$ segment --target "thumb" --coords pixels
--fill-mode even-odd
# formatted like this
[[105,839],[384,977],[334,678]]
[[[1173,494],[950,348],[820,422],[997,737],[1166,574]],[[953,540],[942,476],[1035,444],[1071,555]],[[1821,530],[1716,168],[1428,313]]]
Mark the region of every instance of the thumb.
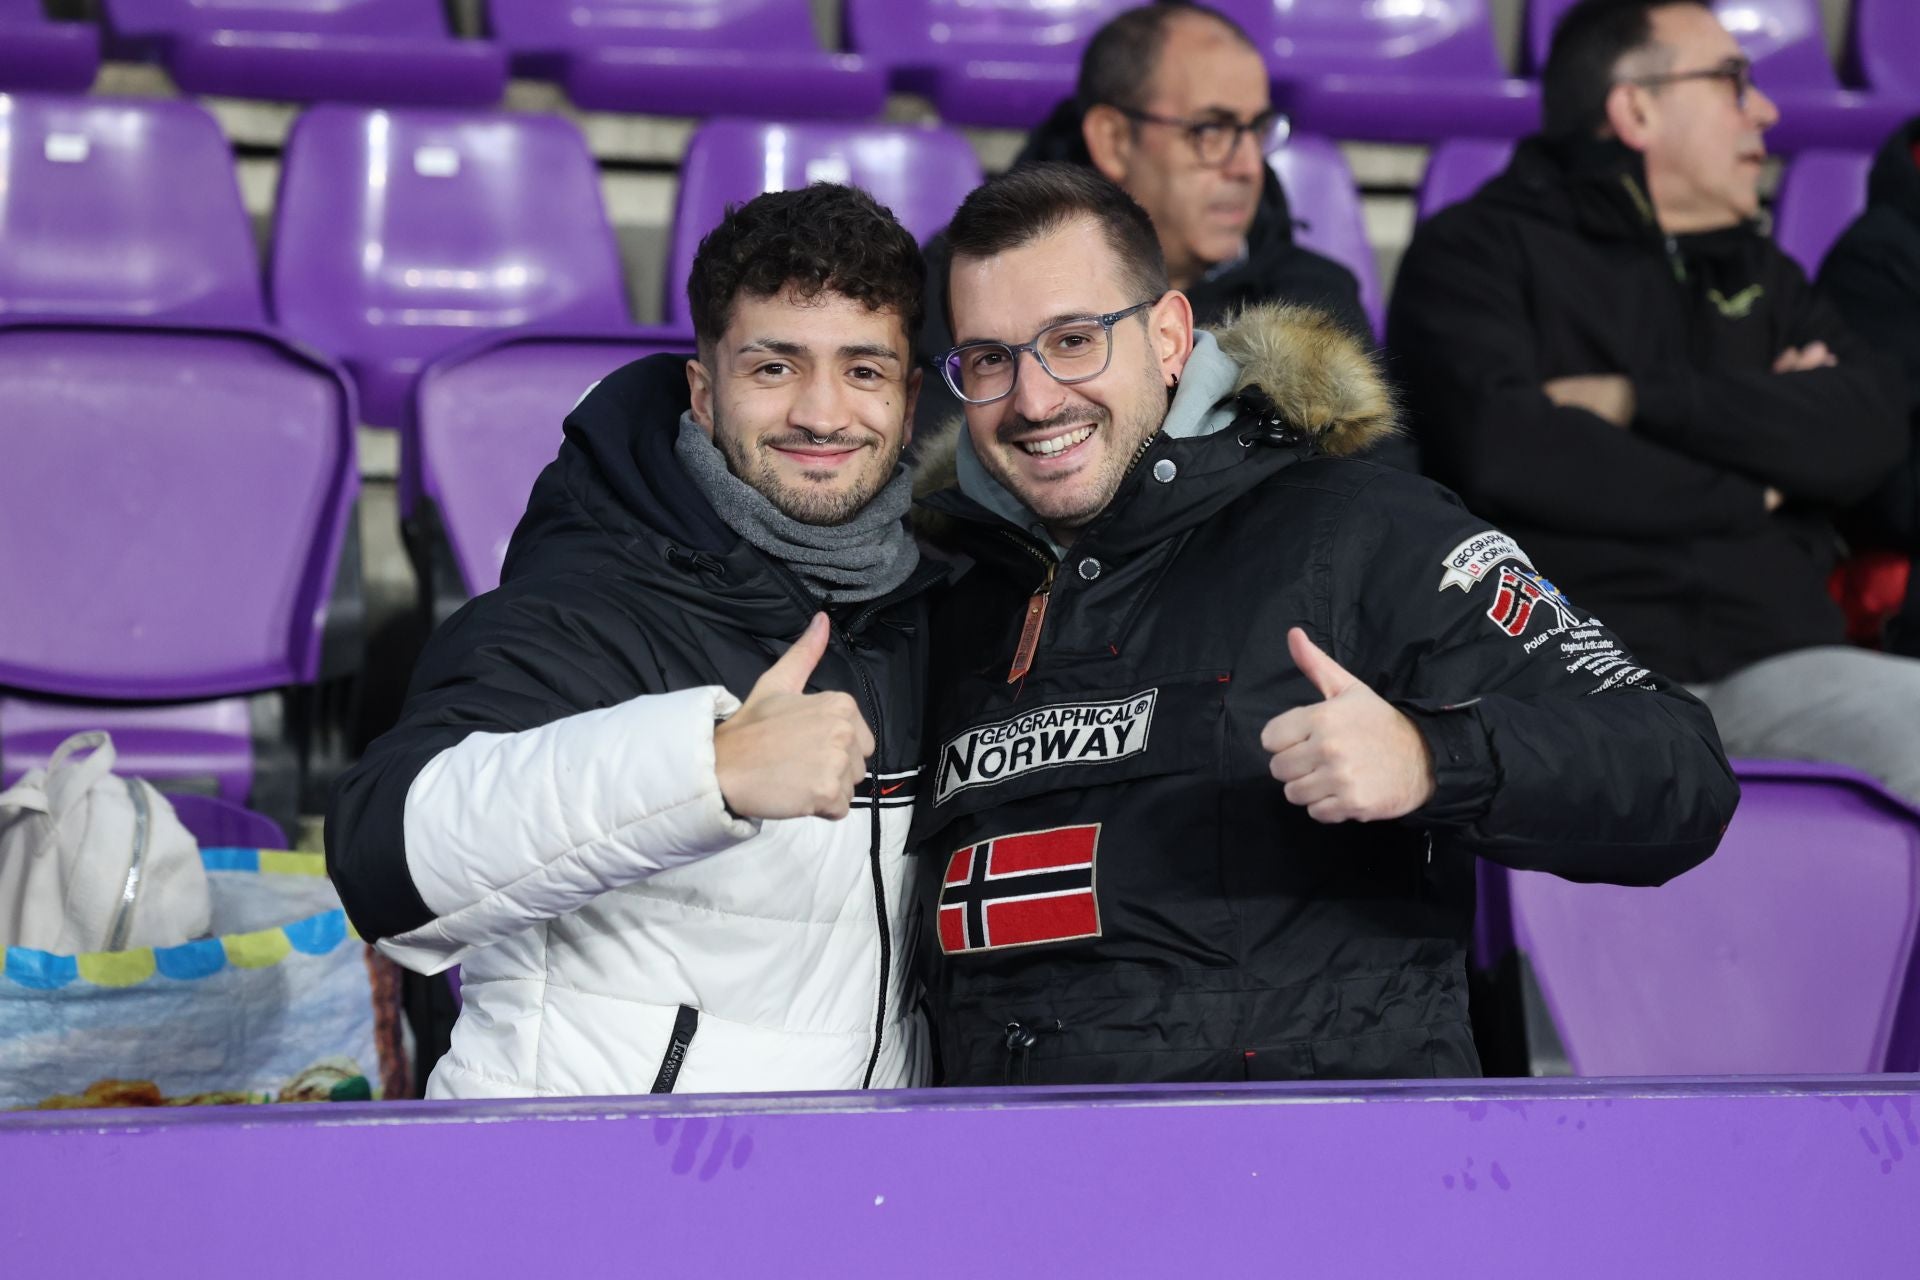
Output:
[[808,626],[787,652],[766,671],[756,683],[750,697],[774,693],[801,694],[826,649],[830,630],[827,616],[823,613],[816,613]]
[[1323,651],[1310,639],[1302,628],[1294,627],[1288,631],[1288,645],[1291,656],[1299,668],[1326,699],[1335,698],[1360,682]]

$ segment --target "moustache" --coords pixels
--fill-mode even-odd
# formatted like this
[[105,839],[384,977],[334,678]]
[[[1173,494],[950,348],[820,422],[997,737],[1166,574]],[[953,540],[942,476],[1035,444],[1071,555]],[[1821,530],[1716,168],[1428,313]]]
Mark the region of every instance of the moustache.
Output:
[[847,448],[863,447],[872,442],[863,435],[847,429],[825,434],[819,434],[803,431],[789,431],[763,437],[763,442],[767,447],[782,448],[794,448],[835,446]]

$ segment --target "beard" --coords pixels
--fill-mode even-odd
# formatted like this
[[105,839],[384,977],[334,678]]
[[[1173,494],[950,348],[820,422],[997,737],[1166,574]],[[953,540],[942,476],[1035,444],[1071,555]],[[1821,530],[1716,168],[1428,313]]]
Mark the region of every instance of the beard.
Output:
[[[732,473],[767,499],[782,514],[801,523],[819,526],[841,526],[856,517],[891,480],[905,446],[905,432],[890,447],[871,432],[856,428],[823,437],[788,429],[749,439],[728,429],[715,405],[713,439]],[[800,447],[824,438],[863,449],[835,474],[795,475],[783,472],[771,450],[780,447]]]

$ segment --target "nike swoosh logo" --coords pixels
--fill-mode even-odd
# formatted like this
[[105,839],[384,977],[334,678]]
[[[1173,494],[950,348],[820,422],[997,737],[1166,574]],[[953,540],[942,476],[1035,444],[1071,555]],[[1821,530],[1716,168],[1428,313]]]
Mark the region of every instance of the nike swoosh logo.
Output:
[[906,785],[905,781],[888,787],[882,787],[879,794],[884,797],[892,795]]

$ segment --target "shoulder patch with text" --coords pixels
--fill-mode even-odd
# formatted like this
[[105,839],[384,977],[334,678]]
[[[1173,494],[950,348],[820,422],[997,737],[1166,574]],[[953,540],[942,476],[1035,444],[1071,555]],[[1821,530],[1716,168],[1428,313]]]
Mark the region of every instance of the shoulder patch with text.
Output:
[[1495,530],[1489,530],[1462,541],[1442,559],[1444,572],[1438,589],[1442,591],[1455,586],[1467,593],[1493,568],[1505,561],[1516,560],[1531,569],[1531,561],[1511,537]]
[[936,778],[935,805],[943,803],[962,790],[1005,782],[1039,770],[1071,765],[1100,764],[1126,758],[1146,750],[1158,688],[1110,701],[1057,704],[1034,709],[997,722],[974,727],[948,741],[940,750]]

